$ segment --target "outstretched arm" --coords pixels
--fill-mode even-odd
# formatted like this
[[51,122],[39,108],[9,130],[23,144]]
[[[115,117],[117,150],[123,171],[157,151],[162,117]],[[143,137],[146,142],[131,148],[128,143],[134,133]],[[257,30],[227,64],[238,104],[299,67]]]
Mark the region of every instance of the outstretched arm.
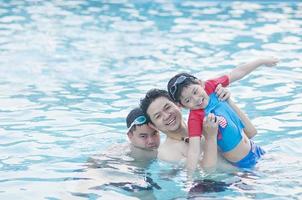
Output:
[[262,65],[269,66],[275,66],[279,61],[278,59],[270,57],[271,58],[265,58],[257,59],[253,61],[242,65],[237,67],[230,72],[229,75],[229,79],[230,83],[241,79],[250,73],[254,70]]
[[257,133],[257,131],[255,127],[247,116],[247,115],[244,114],[240,108],[236,106],[234,102],[229,98],[228,101],[229,104],[234,110],[238,115],[239,117],[242,121],[245,127],[244,130],[243,128],[245,134],[246,134],[248,138],[250,138],[254,137]]

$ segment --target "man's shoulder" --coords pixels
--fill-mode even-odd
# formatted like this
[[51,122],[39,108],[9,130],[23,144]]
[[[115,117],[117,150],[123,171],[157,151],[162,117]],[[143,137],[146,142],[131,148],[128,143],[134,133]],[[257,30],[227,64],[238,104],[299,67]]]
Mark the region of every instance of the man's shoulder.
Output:
[[182,141],[178,141],[174,140],[169,141],[169,139],[162,144],[160,146],[158,150],[158,157],[160,160],[171,161],[178,161],[186,157],[187,148],[188,148],[186,144]]
[[164,143],[163,142],[160,146],[160,148],[162,148],[166,149],[170,151],[171,150],[180,150],[186,148],[187,148],[188,144],[181,140],[177,140],[169,138],[167,138]]

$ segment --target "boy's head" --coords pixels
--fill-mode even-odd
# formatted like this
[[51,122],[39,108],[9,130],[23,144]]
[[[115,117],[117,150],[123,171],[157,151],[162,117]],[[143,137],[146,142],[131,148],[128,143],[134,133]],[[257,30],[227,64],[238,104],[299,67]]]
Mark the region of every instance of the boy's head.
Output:
[[208,102],[208,96],[200,83],[202,82],[195,77],[194,76],[187,73],[180,73],[171,78],[167,86],[169,92],[169,96],[176,102],[183,106],[184,107],[192,110],[205,108]]
[[133,146],[143,149],[148,150],[155,150],[159,147],[160,141],[160,137],[158,131],[148,126],[148,121],[143,112],[140,108],[134,108],[136,109],[131,110],[126,119],[126,122],[128,130],[127,135]]
[[170,97],[167,91],[158,89],[151,89],[146,93],[145,97],[141,100],[141,104],[140,105],[145,115],[147,116],[151,123],[149,124],[150,126],[159,130],[163,132],[163,133],[174,132],[181,128],[182,122],[182,116],[179,108]]
[[180,99],[181,93],[184,87],[186,87],[192,84],[199,84],[199,82],[197,78],[187,73],[179,73],[170,79],[167,86],[167,89],[169,93],[169,95],[175,102],[180,103]]

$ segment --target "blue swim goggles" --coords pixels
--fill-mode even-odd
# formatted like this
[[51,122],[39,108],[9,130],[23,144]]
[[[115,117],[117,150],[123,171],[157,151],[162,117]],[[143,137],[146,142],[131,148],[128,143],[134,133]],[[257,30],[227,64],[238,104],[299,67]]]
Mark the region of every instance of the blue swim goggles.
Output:
[[135,125],[141,125],[146,123],[147,121],[146,117],[144,116],[138,116],[131,124],[128,130],[129,130]]
[[182,76],[179,76],[171,87],[170,90],[171,95],[174,101],[175,100],[176,102],[175,94],[178,88],[178,85],[183,83],[186,79],[194,79],[194,77],[190,76],[180,75]]

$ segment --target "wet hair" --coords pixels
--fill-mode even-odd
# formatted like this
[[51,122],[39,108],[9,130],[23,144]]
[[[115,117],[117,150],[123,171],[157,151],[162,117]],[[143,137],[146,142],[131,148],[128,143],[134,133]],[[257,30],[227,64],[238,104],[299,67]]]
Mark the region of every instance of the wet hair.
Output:
[[140,106],[144,114],[147,118],[148,121],[153,122],[150,119],[150,117],[147,112],[148,109],[151,103],[157,99],[157,98],[162,97],[166,98],[171,101],[174,102],[170,97],[167,91],[166,90],[158,89],[152,89],[148,91],[143,99],[141,99],[140,104]]
[[145,116],[141,108],[137,107],[137,108],[132,109],[129,113],[126,118],[126,122],[127,128],[129,128],[131,129],[127,132],[132,133],[134,131],[135,131],[137,126],[141,126],[148,123],[149,122],[147,118],[146,117],[147,121],[142,124],[136,124],[134,125],[130,128],[131,125],[136,119],[137,118],[141,116]]
[[[180,96],[183,89],[183,88],[188,86],[192,84],[199,84],[198,79],[194,76],[190,74],[186,73],[179,73],[171,78],[168,83],[167,86],[168,93],[171,99],[175,102],[180,103]],[[179,77],[180,77],[183,76],[185,77],[185,80],[180,83],[175,83]],[[173,92],[172,89],[173,91],[172,87],[175,87],[176,85],[176,91]]]
[[130,128],[128,132],[129,133],[133,134],[133,133],[136,129],[137,127],[145,125],[146,124],[141,124],[139,125],[135,125]]

